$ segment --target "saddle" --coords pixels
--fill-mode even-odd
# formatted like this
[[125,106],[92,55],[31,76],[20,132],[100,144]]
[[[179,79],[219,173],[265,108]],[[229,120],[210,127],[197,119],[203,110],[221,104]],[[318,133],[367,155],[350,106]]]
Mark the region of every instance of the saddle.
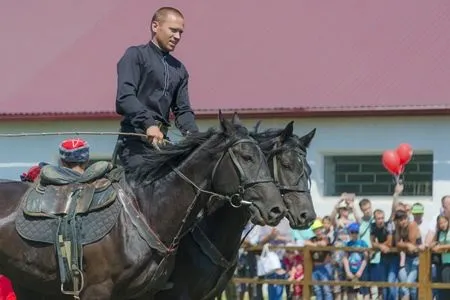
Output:
[[[112,182],[118,182],[122,176],[122,168],[113,169],[110,163],[102,161],[92,165],[82,174],[66,168],[47,165],[42,169],[39,181],[30,187],[23,197],[21,207],[22,213],[18,214],[16,221],[16,229],[21,237],[27,240],[54,245],[56,249],[61,280],[61,292],[77,297],[83,288],[82,261],[82,254],[83,246],[98,241],[110,232],[117,221],[121,208],[120,202],[116,200],[117,192]],[[69,291],[66,284],[71,284],[74,288]]]

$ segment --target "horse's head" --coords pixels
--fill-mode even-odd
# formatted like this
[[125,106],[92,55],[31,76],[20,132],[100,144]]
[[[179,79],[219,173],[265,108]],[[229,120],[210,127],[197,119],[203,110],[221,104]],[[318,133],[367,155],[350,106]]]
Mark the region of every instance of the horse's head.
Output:
[[[309,227],[316,217],[316,216],[310,192],[310,181],[311,169],[306,159],[307,149],[315,134],[315,129],[303,137],[299,137],[293,134],[293,120],[282,130],[270,130],[260,133],[255,133],[253,136],[257,139],[266,155],[271,169],[274,180],[283,196],[284,203],[288,209],[287,217],[292,228],[305,229]],[[255,132],[257,132],[259,124],[255,127]]]
[[225,119],[219,111],[219,116],[221,131],[224,141],[228,146],[219,159],[213,171],[212,180],[212,186],[215,192],[224,195],[228,195],[229,202],[233,206],[238,207],[244,204],[248,204],[252,215],[252,222],[261,225],[267,224],[273,226],[277,225],[284,216],[286,211],[280,192],[274,182],[264,155],[256,141],[249,136],[249,132],[241,123],[235,113],[232,123]]

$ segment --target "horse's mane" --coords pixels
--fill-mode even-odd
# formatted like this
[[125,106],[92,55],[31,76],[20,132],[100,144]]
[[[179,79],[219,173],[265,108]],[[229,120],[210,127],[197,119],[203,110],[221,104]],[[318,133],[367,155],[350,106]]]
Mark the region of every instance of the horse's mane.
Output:
[[[160,147],[160,151],[149,148],[142,156],[144,162],[128,176],[136,183],[155,180],[164,176],[173,170],[172,167],[178,166],[196,149],[201,146],[204,146],[203,150],[212,154],[223,151],[233,141],[233,137],[228,136],[224,133],[210,127],[206,132],[197,132],[189,135],[179,142],[170,145],[170,143]],[[237,133],[242,132],[240,133],[248,134],[247,130],[244,126],[234,125]],[[215,135],[218,136],[209,143],[205,143]],[[229,143],[223,143],[224,139],[229,139]]]
[[275,154],[272,152],[276,151],[277,153],[286,149],[286,148],[299,147],[303,152],[307,152],[307,147],[303,144],[298,136],[294,134],[287,139],[283,144],[282,147],[278,148],[275,150],[273,149],[274,145],[277,140],[276,138],[280,136],[284,129],[268,129],[262,132],[254,133],[254,132],[250,134],[252,138],[254,138],[258,143],[261,149],[265,155],[271,154]]

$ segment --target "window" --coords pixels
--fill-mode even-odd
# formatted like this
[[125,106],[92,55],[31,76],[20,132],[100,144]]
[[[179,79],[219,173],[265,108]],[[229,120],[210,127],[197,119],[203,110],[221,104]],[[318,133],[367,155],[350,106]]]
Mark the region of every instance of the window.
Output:
[[[393,176],[386,171],[381,162],[381,155],[367,155],[361,156],[345,155],[339,156],[325,156],[325,192],[326,196],[337,196],[344,192],[355,193],[361,196],[387,196],[393,194],[394,185]],[[404,196],[432,196],[433,170],[433,154],[415,154],[412,159],[406,167],[403,176],[405,183]]]

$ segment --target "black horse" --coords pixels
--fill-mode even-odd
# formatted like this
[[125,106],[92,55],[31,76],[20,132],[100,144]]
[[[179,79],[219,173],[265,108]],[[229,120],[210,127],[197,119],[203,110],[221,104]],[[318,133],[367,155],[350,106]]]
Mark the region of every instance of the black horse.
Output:
[[[165,145],[159,152],[152,151],[144,155],[145,163],[133,174],[127,178],[133,188],[122,180],[113,184],[118,198],[108,206],[96,211],[87,210],[84,215],[78,215],[82,220],[116,207],[117,219],[110,230],[93,242],[84,244],[82,249],[84,288],[79,295],[83,300],[130,299],[144,298],[163,288],[172,270],[179,241],[190,229],[196,220],[199,213],[208,203],[212,208],[219,203],[248,204],[255,224],[277,225],[287,211],[279,191],[271,178],[269,168],[262,152],[255,140],[250,137],[246,128],[228,121],[219,113],[221,131],[211,129],[206,132],[191,135],[176,145]],[[60,291],[57,257],[54,245],[27,240],[18,234],[15,222],[24,216],[25,195],[36,187],[20,182],[0,182],[0,272],[11,279],[19,299],[70,299],[74,296],[64,296]],[[99,230],[103,219],[95,217],[89,224]],[[38,215],[34,220],[37,228],[41,221]],[[51,203],[39,203],[43,206]],[[84,232],[87,236],[93,232]]]
[[[170,279],[173,283],[172,289],[159,292],[156,296],[157,300],[170,299],[212,299],[216,296],[220,295],[233,275],[237,264],[238,252],[241,245],[241,234],[250,217],[248,211],[243,208],[237,210],[228,205],[224,205],[212,212],[195,227],[190,234],[185,236],[182,240],[176,257],[175,268]],[[272,174],[282,193],[286,204],[289,209],[288,217],[291,227],[302,229],[308,228],[316,217],[310,193],[310,179],[311,169],[306,160],[307,149],[315,134],[315,129],[306,135],[300,138],[293,134],[293,122],[291,122],[282,130],[270,130],[252,135],[258,142],[270,163]]]

